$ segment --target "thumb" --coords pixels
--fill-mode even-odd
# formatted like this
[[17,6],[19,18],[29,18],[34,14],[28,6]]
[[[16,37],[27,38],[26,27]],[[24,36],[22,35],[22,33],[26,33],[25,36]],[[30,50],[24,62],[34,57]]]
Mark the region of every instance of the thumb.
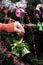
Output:
[[24,30],[16,29],[15,33],[16,32],[19,34],[24,35],[25,31]]

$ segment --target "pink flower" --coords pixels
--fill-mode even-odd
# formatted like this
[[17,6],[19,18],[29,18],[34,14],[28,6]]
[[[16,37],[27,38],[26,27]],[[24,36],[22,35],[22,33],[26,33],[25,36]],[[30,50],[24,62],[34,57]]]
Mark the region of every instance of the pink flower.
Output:
[[20,18],[22,14],[20,9],[18,8],[16,11],[16,16]]
[[22,13],[25,13],[24,9],[20,8],[17,8],[16,12],[16,16],[20,18],[22,15]]

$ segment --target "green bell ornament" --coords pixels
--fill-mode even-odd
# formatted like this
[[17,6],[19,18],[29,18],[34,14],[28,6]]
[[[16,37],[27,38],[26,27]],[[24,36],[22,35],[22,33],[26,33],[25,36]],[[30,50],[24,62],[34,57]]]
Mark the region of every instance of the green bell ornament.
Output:
[[40,25],[39,30],[42,31],[42,26],[41,27]]
[[26,55],[27,54],[31,52],[25,47],[24,48],[22,52],[22,56]]
[[38,26],[40,31],[42,31],[43,30],[42,26],[43,28],[43,21],[42,23],[38,22],[37,26]]

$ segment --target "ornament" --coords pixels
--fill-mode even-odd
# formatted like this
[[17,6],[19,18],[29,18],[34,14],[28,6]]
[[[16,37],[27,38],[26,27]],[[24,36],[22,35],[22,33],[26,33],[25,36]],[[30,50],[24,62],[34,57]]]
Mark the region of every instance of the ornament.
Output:
[[24,47],[23,51],[22,52],[22,56],[23,56],[30,53],[30,51],[26,48]]
[[42,26],[41,27],[40,25],[39,30],[42,31]]

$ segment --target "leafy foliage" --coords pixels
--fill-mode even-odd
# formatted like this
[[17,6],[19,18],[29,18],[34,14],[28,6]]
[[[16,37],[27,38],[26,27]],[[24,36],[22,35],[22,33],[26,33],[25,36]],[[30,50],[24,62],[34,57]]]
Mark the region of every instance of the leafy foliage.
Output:
[[21,57],[28,53],[30,53],[29,48],[30,50],[30,48],[25,41],[21,40],[19,41],[15,40],[13,44],[9,44],[11,45],[12,53],[19,57]]

